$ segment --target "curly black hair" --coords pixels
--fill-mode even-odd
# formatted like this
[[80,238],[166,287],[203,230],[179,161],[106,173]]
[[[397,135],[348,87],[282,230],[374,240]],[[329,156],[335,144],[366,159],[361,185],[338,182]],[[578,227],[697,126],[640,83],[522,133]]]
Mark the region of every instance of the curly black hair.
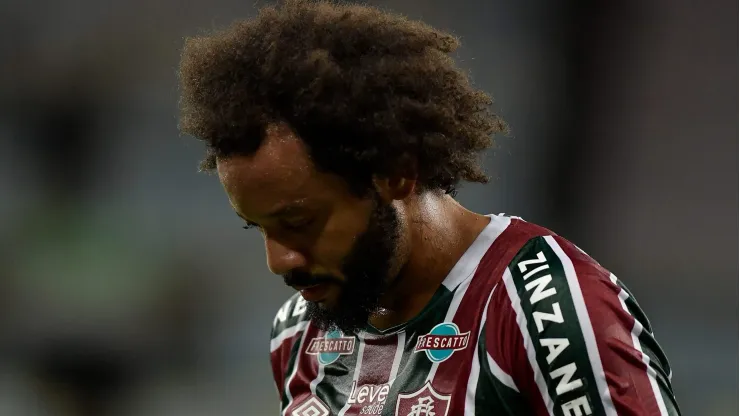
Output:
[[216,160],[237,154],[250,155],[257,150],[264,139],[266,126],[278,122],[286,123],[305,144],[317,168],[344,177],[355,191],[369,191],[373,176],[391,175],[412,159],[419,189],[443,191],[454,194],[455,185],[462,181],[486,183],[488,179],[479,163],[480,153],[493,146],[492,134],[508,132],[506,123],[490,110],[492,101],[489,95],[473,87],[464,71],[456,67],[450,55],[459,45],[458,39],[423,23],[367,6],[339,4],[331,1],[288,0],[279,5],[262,8],[256,18],[237,22],[225,30],[204,36],[186,39],[179,70],[181,89],[180,131],[205,141],[208,153],[200,168],[208,172],[216,168]]

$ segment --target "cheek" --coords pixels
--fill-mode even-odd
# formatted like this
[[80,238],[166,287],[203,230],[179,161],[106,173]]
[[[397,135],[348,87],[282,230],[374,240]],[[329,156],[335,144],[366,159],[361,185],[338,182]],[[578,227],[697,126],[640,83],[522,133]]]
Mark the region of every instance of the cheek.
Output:
[[316,242],[313,248],[313,259],[316,266],[325,269],[335,275],[340,275],[340,270],[343,263],[352,250],[357,239],[364,231],[366,226],[366,220],[362,220],[361,214],[356,211],[345,210],[329,217],[323,230]]
[[339,228],[327,228],[313,246],[312,260],[316,268],[320,268],[334,275],[340,275],[340,270],[345,258],[350,254],[355,239],[355,235],[351,230]]

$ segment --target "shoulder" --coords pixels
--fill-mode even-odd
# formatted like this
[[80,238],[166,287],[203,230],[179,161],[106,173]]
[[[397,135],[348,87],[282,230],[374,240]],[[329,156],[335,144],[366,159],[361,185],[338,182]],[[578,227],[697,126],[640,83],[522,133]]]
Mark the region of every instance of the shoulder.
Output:
[[616,414],[614,409],[637,414],[659,414],[656,409],[676,408],[670,386],[670,369],[667,359],[655,340],[646,317],[625,287],[613,274],[568,240],[556,235],[544,235],[531,238],[520,248],[508,264],[490,302],[484,339],[486,353],[495,377],[518,391],[526,392],[540,415],[557,408],[566,413],[584,409],[593,410],[595,414]]
[[[500,215],[489,215],[491,221],[482,234],[488,234],[483,251],[477,261],[471,286],[475,286],[475,292],[482,292],[483,297],[478,296],[483,303],[478,302],[489,319],[499,320],[508,318],[508,314],[502,312],[510,308],[511,301],[507,295],[506,283],[512,280],[512,270],[516,269],[521,262],[523,266],[536,263],[538,267],[547,260],[541,260],[535,252],[547,239],[558,238],[555,233],[545,228],[526,221],[519,217]],[[529,258],[535,250],[534,259]],[[547,266],[537,269],[542,270]]]
[[485,252],[480,258],[477,267],[477,273],[494,278],[490,281],[495,284],[503,271],[512,260],[531,240],[541,236],[555,235],[552,231],[514,216],[500,215],[489,215],[490,222],[482,234],[476,242],[481,242],[486,245]]
[[543,389],[533,381],[549,375],[546,369],[558,364],[577,351],[584,351],[594,337],[593,327],[603,328],[605,324],[599,313],[605,306],[614,307],[614,301],[618,302],[619,287],[610,281],[610,274],[593,259],[567,240],[553,233],[543,232],[527,239],[506,262],[489,303],[483,340],[488,355],[503,378],[525,384],[515,387],[527,391]]
[[[500,214],[490,218],[503,224],[502,231],[478,267],[491,276],[491,281],[500,288],[498,296],[519,296],[524,296],[530,300],[532,305],[547,301],[556,301],[562,298],[582,297],[584,295],[581,283],[586,283],[588,296],[593,295],[595,286],[612,294],[618,287],[614,282],[610,272],[605,269],[595,260],[573,243],[550,230],[517,217]],[[518,299],[508,299],[514,301]]]
[[[532,314],[551,305],[554,310],[566,308],[569,312],[588,313],[588,307],[598,307],[597,303],[612,298],[616,301],[619,288],[609,271],[602,267],[599,263],[568,240],[556,235],[536,236],[526,242],[510,262],[504,274],[502,281],[507,296],[514,306],[520,307],[522,313]],[[534,315],[533,320],[537,325],[538,319]],[[588,317],[582,315],[581,320]]]
[[620,288],[612,274],[591,257],[569,241],[559,236],[553,234],[536,236],[528,240],[517,252],[508,264],[501,278],[498,307],[508,309],[507,316],[526,323],[526,330],[540,334],[546,332],[565,337],[570,333],[580,333],[588,326],[599,324],[603,321],[604,308],[618,307]]

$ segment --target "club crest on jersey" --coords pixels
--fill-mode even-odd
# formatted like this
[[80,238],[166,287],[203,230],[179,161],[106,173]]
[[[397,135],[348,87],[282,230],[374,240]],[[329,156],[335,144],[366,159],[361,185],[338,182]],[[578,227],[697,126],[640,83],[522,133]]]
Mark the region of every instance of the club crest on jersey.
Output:
[[399,394],[396,404],[395,416],[447,416],[449,408],[450,396],[438,393],[428,381],[423,387],[416,391],[411,393],[403,393]]
[[355,344],[355,337],[344,337],[342,332],[334,330],[321,337],[316,337],[310,340],[306,353],[310,355],[317,355],[320,363],[324,365],[328,365],[334,363],[342,355],[350,355],[354,352]]
[[424,351],[431,362],[441,362],[447,360],[454,352],[467,348],[470,335],[470,331],[461,334],[458,326],[454,323],[443,322],[433,327],[429,334],[423,335],[418,338],[414,352]]

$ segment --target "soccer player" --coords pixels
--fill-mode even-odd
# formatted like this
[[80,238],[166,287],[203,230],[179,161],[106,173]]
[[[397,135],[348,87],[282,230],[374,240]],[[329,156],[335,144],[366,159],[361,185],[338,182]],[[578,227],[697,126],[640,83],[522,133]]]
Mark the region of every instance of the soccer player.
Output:
[[426,25],[368,7],[288,0],[224,31],[186,40],[179,73],[182,87],[181,130],[206,142],[205,170],[216,171],[236,214],[264,237],[268,267],[298,292],[280,308],[273,322],[270,350],[282,416],[371,415],[401,416],[516,415],[679,415],[671,384],[671,369],[646,317],[623,282],[567,240],[546,229],[516,217],[476,214],[454,200],[455,186],[461,182],[487,182],[477,157],[492,145],[492,135],[506,131],[506,124],[490,110],[491,98],[474,87],[448,56],[458,45],[456,38]]

